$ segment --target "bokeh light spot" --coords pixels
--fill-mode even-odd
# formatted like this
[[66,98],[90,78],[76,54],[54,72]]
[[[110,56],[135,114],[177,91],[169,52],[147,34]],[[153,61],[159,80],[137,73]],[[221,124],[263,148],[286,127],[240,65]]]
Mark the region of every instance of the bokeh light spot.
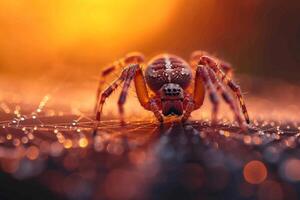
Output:
[[80,138],[78,144],[79,142],[79,146],[82,148],[83,148],[87,147],[88,143],[88,142],[87,138],[83,137],[84,138]]
[[282,164],[280,168],[280,172],[283,177],[284,178],[289,181],[295,182],[300,180],[300,160],[298,159],[289,159],[282,163]]
[[260,161],[256,160],[253,160],[249,162],[245,165],[243,172],[244,177],[247,182],[253,184],[259,184],[263,182],[266,178],[267,176],[267,170],[264,164]]
[[73,144],[72,140],[68,139],[66,139],[63,144],[66,149],[70,149],[73,145]]
[[27,154],[26,155],[28,159],[33,160],[37,159],[39,155],[39,151],[38,147],[34,146],[30,146],[27,150]]

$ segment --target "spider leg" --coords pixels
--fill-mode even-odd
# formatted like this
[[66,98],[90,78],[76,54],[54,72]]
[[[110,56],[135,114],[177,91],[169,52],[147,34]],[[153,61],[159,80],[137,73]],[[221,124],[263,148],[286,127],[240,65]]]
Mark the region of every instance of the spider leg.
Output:
[[217,90],[221,93],[221,95],[226,103],[229,105],[230,109],[234,112],[235,116],[236,119],[239,125],[244,129],[246,128],[246,127],[244,123],[241,115],[238,109],[238,106],[234,100],[231,93],[229,93],[222,83],[219,81],[218,77],[214,71],[213,72],[212,68],[207,68],[208,71],[212,81],[216,86]]
[[94,112],[97,112],[97,107],[101,92],[102,92],[103,87],[105,84],[107,77],[114,72],[124,68],[130,64],[139,63],[145,62],[144,61],[144,55],[138,52],[133,52],[126,55],[122,58],[118,60],[117,60],[107,67],[106,67],[101,71],[98,84],[96,95],[96,103],[94,108]]
[[110,86],[105,89],[98,100],[96,108],[96,120],[99,121],[100,121],[102,110],[104,104],[106,99],[111,95],[114,90],[118,88],[118,86],[122,84],[127,75],[127,70],[124,70],[120,77],[113,82]]
[[218,62],[220,67],[224,72],[226,75],[230,77],[232,75],[233,69],[230,63],[227,62],[223,60],[221,60],[211,55],[207,52],[199,50],[197,50],[192,53],[190,57],[190,62],[192,67],[195,68],[198,66],[198,63],[202,56],[208,56],[213,59],[217,61]]
[[212,58],[208,56],[202,56],[199,61],[200,66],[201,65],[206,64],[212,68],[212,69],[216,74],[216,75],[220,77],[222,81],[223,82],[234,92],[238,100],[243,113],[245,119],[248,124],[250,123],[250,121],[247,109],[245,104],[244,99],[242,95],[240,87],[230,78],[224,73],[217,62]]
[[196,104],[194,99],[192,97],[188,96],[185,97],[187,104],[186,102],[185,112],[182,117],[181,120],[183,122],[185,122],[190,116],[192,112],[193,110],[194,112],[196,105],[194,104]]
[[163,118],[159,111],[159,108],[154,98],[149,99],[149,97],[147,88],[142,71],[139,64],[134,64],[124,69],[120,77],[103,92],[100,97],[97,103],[96,118],[97,122],[95,123],[94,132],[93,134],[96,135],[97,130],[100,120],[103,106],[107,97],[109,97],[114,90],[123,82],[124,83],[118,102],[119,111],[121,118],[121,122],[123,122],[123,115],[124,111],[123,107],[127,96],[129,87],[132,80],[134,79],[136,91],[140,104],[146,109],[152,111],[158,120],[158,121],[163,122]]
[[229,87],[236,95],[239,101],[240,105],[241,106],[244,117],[248,125],[249,123],[250,125],[250,120],[246,105],[245,104],[244,97],[243,99],[242,93],[240,87],[241,86],[239,86],[234,82],[231,80],[227,80],[229,81],[225,81]]
[[95,136],[97,131],[98,126],[101,118],[102,109],[106,99],[111,95],[114,90],[118,88],[118,86],[122,84],[127,75],[127,70],[124,70],[121,75],[121,76],[116,79],[113,83],[104,90],[100,97],[99,99],[98,97],[98,101],[96,105],[96,123],[95,123],[93,135]]
[[123,117],[124,113],[124,103],[125,103],[129,87],[132,80],[134,79],[135,86],[138,99],[141,105],[147,110],[151,110],[159,121],[162,123],[163,119],[159,111],[159,108],[155,100],[149,98],[148,92],[144,79],[142,71],[138,63],[134,65],[131,65],[128,70],[128,74],[124,82],[123,88],[120,95],[118,103],[120,116],[121,116],[121,122],[124,123]]
[[144,77],[141,67],[138,67],[135,73],[134,82],[137,96],[140,103],[145,109],[153,112],[158,121],[162,123],[163,122],[163,118],[160,112],[159,111],[159,107],[157,101],[153,98],[149,98],[149,94],[148,91]]
[[194,89],[192,98],[189,93],[185,95],[184,104],[186,105],[185,110],[185,112],[182,118],[182,121],[185,122],[190,116],[192,111],[196,110],[196,109],[200,108],[204,101],[205,95],[205,85],[203,82],[203,80],[199,70],[196,70],[194,85]]
[[233,69],[230,63],[226,62],[222,60],[219,60],[219,65],[222,70],[226,76],[227,77],[232,77],[233,73]]
[[149,103],[150,107],[150,109],[154,114],[157,119],[160,123],[163,123],[163,118],[160,112],[159,113],[159,108],[155,100],[154,99],[150,99]]
[[213,107],[212,110],[212,124],[216,124],[217,120],[217,116],[219,109],[219,100],[216,89],[214,84],[213,84],[208,72],[207,67],[203,65],[199,65],[197,68],[196,74],[197,76],[195,77],[201,78],[209,94],[209,97]]
[[135,75],[136,69],[139,66],[137,65],[130,65],[128,69],[128,71],[126,79],[125,79],[123,87],[119,97],[118,104],[119,111],[121,123],[124,124],[124,103],[125,103],[128,92],[129,87],[131,82]]

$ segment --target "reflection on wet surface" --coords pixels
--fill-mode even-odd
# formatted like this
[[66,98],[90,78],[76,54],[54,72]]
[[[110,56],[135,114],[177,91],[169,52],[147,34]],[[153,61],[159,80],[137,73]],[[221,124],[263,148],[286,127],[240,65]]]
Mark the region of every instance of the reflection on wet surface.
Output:
[[[46,108],[51,95],[45,95],[37,106],[4,100],[1,101],[0,158],[3,192],[2,199],[38,199],[46,195],[51,199],[234,199],[292,199],[298,199],[299,195],[300,167],[300,155],[299,146],[300,124],[295,112],[298,108],[296,103],[278,107],[282,112],[267,112],[272,102],[266,104],[264,110],[261,102],[269,99],[260,97],[248,97],[250,112],[254,116],[252,124],[247,132],[243,132],[228,118],[222,117],[217,126],[211,127],[209,117],[209,109],[204,110],[200,115],[196,113],[191,121],[183,125],[176,119],[169,119],[162,127],[151,118],[143,116],[142,120],[138,121],[133,117],[128,120],[126,126],[121,126],[118,120],[109,120],[108,117],[99,125],[97,135],[92,137],[93,119],[74,108],[70,111],[66,111],[59,106]],[[292,120],[283,119],[290,111]],[[22,192],[13,193],[11,187]]]
[[224,198],[229,199],[245,199],[249,198],[268,199],[297,199],[297,184],[300,179],[299,167],[300,163],[298,146],[299,140],[299,128],[291,124],[283,124],[258,122],[246,133],[241,132],[238,128],[227,123],[221,124],[214,128],[210,127],[208,122],[202,121],[194,121],[184,125],[176,121],[170,122],[161,127],[151,122],[132,122],[124,127],[120,126],[119,121],[104,121],[100,126],[96,137],[92,138],[92,122],[86,119],[77,120],[71,116],[64,122],[52,124],[35,122],[35,118],[3,123],[0,153],[2,170],[16,178],[22,180],[34,177],[54,193],[68,199],[181,199],[195,199],[199,198],[212,199]]

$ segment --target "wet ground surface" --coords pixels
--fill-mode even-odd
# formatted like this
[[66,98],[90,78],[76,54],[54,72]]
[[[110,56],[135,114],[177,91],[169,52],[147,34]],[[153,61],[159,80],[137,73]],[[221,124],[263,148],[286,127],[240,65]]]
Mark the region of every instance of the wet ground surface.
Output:
[[119,124],[116,106],[117,94],[109,100],[104,109],[104,118],[100,125],[96,136],[92,137],[93,120],[92,111],[96,81],[74,83],[72,81],[61,83],[37,80],[35,84],[32,80],[14,85],[14,81],[1,79],[0,84],[2,88],[0,98],[0,199],[106,199],[110,200],[121,199],[159,199],[230,199],[289,200],[300,199],[300,151],[299,144],[300,126],[299,87],[276,81],[254,80],[250,78],[243,78],[243,87],[249,94],[245,95],[252,123],[248,131],[242,132],[230,118],[231,111],[221,109],[218,126],[210,126],[211,108],[208,101],[198,111],[194,112],[191,121],[186,124],[181,124],[175,119],[166,120],[164,126],[158,125],[151,114],[139,107],[132,88],[125,108],[127,124],[123,126]]
[[298,124],[292,123],[265,122],[256,121],[247,132],[243,132],[237,127],[227,122],[223,122],[215,127],[211,127],[208,121],[192,121],[187,124],[182,124],[172,119],[162,127],[153,122],[139,121],[131,122],[124,126],[120,125],[118,121],[105,121],[100,124],[97,135],[93,138],[91,128],[93,124],[89,119],[79,119],[75,116],[53,117],[21,117],[2,123],[0,153],[1,161],[1,199],[151,199],[299,199],[300,168],[299,129]]

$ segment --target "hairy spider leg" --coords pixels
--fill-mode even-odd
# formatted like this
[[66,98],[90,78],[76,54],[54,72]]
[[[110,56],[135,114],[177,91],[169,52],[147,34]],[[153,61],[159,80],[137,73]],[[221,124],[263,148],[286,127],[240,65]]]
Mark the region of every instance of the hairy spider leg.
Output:
[[121,75],[121,76],[116,79],[112,84],[105,89],[98,100],[97,105],[96,116],[96,120],[99,121],[100,121],[102,111],[104,103],[105,103],[106,98],[108,98],[112,93],[115,90],[120,86],[125,79],[127,75],[127,70],[124,70]]
[[233,98],[231,93],[227,91],[227,89],[221,83],[218,77],[215,72],[214,72],[212,68],[208,67],[207,69],[213,83],[214,84],[216,85],[217,91],[219,91],[222,97],[226,103],[227,104],[228,104],[231,110],[234,111],[235,117],[238,123],[242,129],[245,129],[246,127],[243,120],[241,115],[238,109],[238,107],[236,103]]
[[182,121],[184,122],[189,118],[192,112],[193,111],[200,108],[203,104],[205,96],[205,85],[199,73],[198,74],[196,69],[196,71],[194,84],[194,88],[193,95],[192,97],[186,95],[187,102],[184,115],[183,114]]
[[200,60],[199,59],[199,64],[207,63],[221,79],[234,93],[236,96],[238,100],[243,113],[245,119],[248,124],[250,123],[250,121],[248,113],[242,93],[240,87],[230,78],[224,73],[216,61],[212,58],[208,56],[202,56]]
[[138,99],[140,103],[144,108],[153,112],[158,121],[163,122],[163,118],[159,112],[159,108],[155,100],[156,99],[149,98],[149,96],[147,88],[142,71],[139,64],[133,64],[125,68],[122,73],[120,77],[102,93],[97,105],[96,118],[97,121],[95,125],[94,131],[94,135],[96,134],[97,128],[100,121],[103,106],[105,101],[118,86],[123,82],[124,82],[122,90],[119,97],[118,103],[119,111],[121,118],[121,123],[125,124],[123,118],[124,111],[123,107],[127,96],[129,87],[132,80],[134,79],[135,86]]
[[124,82],[124,84],[121,92],[119,97],[118,104],[120,119],[121,123],[124,124],[124,104],[126,100],[127,95],[130,84],[135,74],[135,65],[130,65],[128,68],[128,70],[126,78]]
[[112,73],[119,70],[124,68],[130,64],[135,64],[135,63],[139,64],[144,62],[144,55],[138,52],[133,52],[126,54],[124,57],[118,60],[117,60],[107,67],[106,67],[101,71],[100,75],[97,89],[96,94],[96,101],[94,109],[95,114],[97,110],[97,107],[101,92],[102,92],[103,86],[104,86],[108,76]]
[[195,51],[191,54],[190,59],[191,66],[194,68],[196,68],[201,57],[204,56],[208,56],[212,58],[218,62],[220,67],[224,72],[226,75],[227,76],[231,77],[233,73],[233,69],[231,64],[223,60],[221,60],[211,55],[208,52],[204,51],[198,50],[196,51]]
[[185,107],[185,111],[181,119],[182,122],[185,122],[190,116],[192,112],[193,110],[194,112],[196,105],[195,107],[196,102],[194,101],[192,97],[188,96],[186,96],[185,99],[186,99],[185,102],[187,102]]
[[[195,82],[194,93],[194,99],[193,97],[194,102],[190,101],[188,102],[186,107],[186,111],[183,116],[182,119],[183,122],[187,120],[189,118],[192,111],[195,110],[201,106],[203,102],[204,98],[205,95],[203,93],[205,90],[201,88],[204,85],[209,94],[210,100],[212,104],[212,124],[215,124],[217,121],[217,116],[219,108],[219,100],[216,89],[210,78],[210,77],[205,66],[201,65],[197,67],[196,72]],[[200,85],[200,88],[196,87],[198,86],[196,85]]]
[[160,113],[158,104],[157,106],[157,101],[156,103],[155,98],[150,98],[149,95],[145,80],[142,69],[139,65],[135,73],[134,82],[137,96],[140,103],[146,110],[152,111],[159,122],[163,122],[163,118],[161,114]]
[[124,123],[123,116],[124,112],[124,108],[123,108],[128,92],[129,87],[132,80],[134,79],[134,80],[136,91],[137,96],[140,103],[146,110],[149,110],[153,112],[158,121],[162,122],[164,120],[163,119],[159,111],[159,108],[155,100],[149,98],[148,90],[145,81],[142,70],[139,64],[135,64],[130,66],[128,70],[128,74],[126,79],[118,101],[119,111],[121,118],[121,122]]
[[219,100],[216,89],[215,85],[213,84],[211,79],[208,73],[207,68],[207,67],[203,65],[199,65],[196,70],[197,77],[201,78],[209,94],[209,97],[213,107],[212,108],[212,124],[216,124],[217,120],[217,117],[219,109]]
[[121,75],[121,76],[116,79],[112,84],[105,89],[101,95],[100,99],[99,97],[98,99],[96,107],[96,122],[94,127],[94,131],[93,133],[95,137],[97,130],[101,117],[103,106],[105,102],[106,99],[111,95],[113,91],[117,89],[120,84],[121,86],[121,84],[124,80],[127,75],[127,70],[124,70]]

